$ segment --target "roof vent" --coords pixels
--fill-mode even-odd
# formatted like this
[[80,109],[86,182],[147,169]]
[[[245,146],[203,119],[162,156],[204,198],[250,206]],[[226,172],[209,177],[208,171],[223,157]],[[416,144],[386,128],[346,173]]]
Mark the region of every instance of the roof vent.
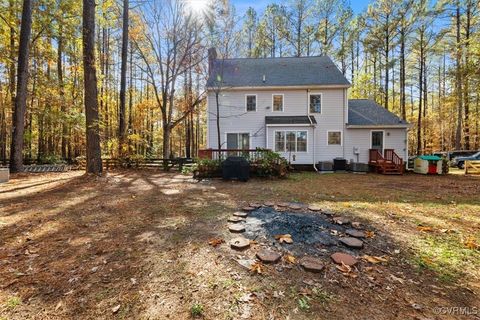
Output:
[[263,76],[263,80],[262,80],[265,84],[266,80],[266,75],[264,74]]

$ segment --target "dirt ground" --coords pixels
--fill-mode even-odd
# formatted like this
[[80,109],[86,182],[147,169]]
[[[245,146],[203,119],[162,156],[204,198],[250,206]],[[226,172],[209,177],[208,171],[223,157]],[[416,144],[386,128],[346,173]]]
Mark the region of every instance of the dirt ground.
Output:
[[[196,182],[187,176],[155,171],[114,171],[101,178],[89,177],[79,173],[16,175],[9,183],[0,185],[0,319],[186,319],[196,317],[210,319],[480,319],[480,177],[407,175],[403,176],[297,173],[284,180],[251,180],[246,183],[216,180]],[[285,261],[272,265],[263,265],[255,272],[240,265],[236,260],[254,257],[259,244],[244,252],[233,252],[227,243],[233,237],[227,230],[227,217],[248,202],[283,201],[314,204],[360,223],[384,244],[381,248],[366,248],[357,255],[382,256],[388,262],[372,263],[363,259],[352,272],[341,272],[329,259],[325,259],[325,269],[320,273],[305,272],[299,265]],[[227,241],[215,247],[209,244],[210,239],[221,239]]]

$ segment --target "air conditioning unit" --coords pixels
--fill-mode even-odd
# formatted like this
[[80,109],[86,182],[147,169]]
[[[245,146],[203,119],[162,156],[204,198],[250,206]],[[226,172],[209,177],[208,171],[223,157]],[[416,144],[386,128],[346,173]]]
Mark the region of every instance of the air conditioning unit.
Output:
[[333,172],[333,162],[323,161],[319,161],[317,167],[319,171],[328,172]]

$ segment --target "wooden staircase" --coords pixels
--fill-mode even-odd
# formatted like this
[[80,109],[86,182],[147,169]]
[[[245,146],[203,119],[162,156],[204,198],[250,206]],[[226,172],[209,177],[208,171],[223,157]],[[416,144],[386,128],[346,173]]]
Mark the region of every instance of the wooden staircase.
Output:
[[377,173],[387,175],[403,175],[404,173],[405,167],[403,159],[398,156],[393,149],[385,149],[383,155],[376,149],[369,149],[369,165],[372,166]]

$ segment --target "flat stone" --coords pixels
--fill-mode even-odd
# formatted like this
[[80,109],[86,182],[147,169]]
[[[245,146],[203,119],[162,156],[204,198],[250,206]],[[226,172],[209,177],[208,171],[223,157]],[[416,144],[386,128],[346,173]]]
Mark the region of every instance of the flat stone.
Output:
[[239,211],[235,212],[234,211],[233,216],[234,216],[242,218],[246,218],[248,215],[248,213]]
[[334,212],[329,210],[322,210],[322,213],[328,216],[333,216],[334,214]]
[[238,250],[242,250],[247,248],[250,247],[250,240],[247,239],[243,237],[238,237],[231,240],[230,243],[231,248]]
[[278,208],[279,207],[285,207],[283,208],[288,207],[289,207],[290,204],[286,202],[279,202],[281,203],[277,203]]
[[359,238],[365,238],[365,233],[363,231],[355,229],[348,229],[344,232],[348,235],[352,237]]
[[256,257],[260,260],[265,263],[273,263],[278,262],[278,261],[281,257],[282,256],[278,253],[277,252],[266,249],[263,249],[258,252],[257,251]]
[[228,226],[230,232],[239,233],[244,232],[245,230],[245,226],[242,224],[238,224],[232,224]]
[[341,225],[342,225],[350,223],[350,220],[345,217],[340,217],[342,216],[338,217],[338,216],[333,218],[334,223]]
[[247,207],[243,207],[242,210],[246,212],[250,212],[255,210],[256,208],[249,206],[245,206]]
[[352,266],[358,263],[357,259],[354,257],[348,254],[340,252],[337,252],[331,255],[331,257],[334,263],[339,264],[341,265],[342,263],[349,266]]
[[345,237],[340,239],[340,242],[349,247],[352,248],[358,249],[363,248],[363,241],[353,237]]
[[361,223],[359,222],[352,222],[351,224],[353,228],[360,229],[361,227]]
[[322,208],[316,205],[311,205],[307,208],[311,211],[315,211],[315,212],[323,210],[322,209]]
[[266,201],[264,204],[264,206],[271,207],[275,206],[275,203],[271,201]]
[[257,209],[261,207],[262,205],[259,203],[249,203],[249,207],[251,207]]
[[291,204],[287,207],[293,210],[298,210],[302,209],[302,205],[298,204]]
[[236,223],[243,222],[246,220],[242,218],[237,216],[231,216],[233,217],[229,217],[227,221],[229,222]]
[[324,264],[320,259],[313,257],[305,257],[300,260],[300,264],[306,271],[315,272],[319,272],[323,270],[324,268]]

